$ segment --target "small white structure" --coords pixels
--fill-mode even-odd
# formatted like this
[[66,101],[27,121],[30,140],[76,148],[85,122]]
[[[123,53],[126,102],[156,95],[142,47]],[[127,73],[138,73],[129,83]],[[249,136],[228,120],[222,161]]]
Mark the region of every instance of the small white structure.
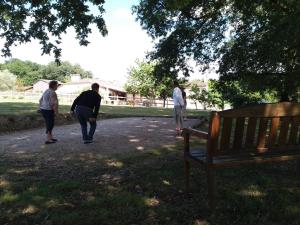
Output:
[[33,92],[43,92],[49,88],[49,84],[51,80],[42,79],[38,81],[33,85]]

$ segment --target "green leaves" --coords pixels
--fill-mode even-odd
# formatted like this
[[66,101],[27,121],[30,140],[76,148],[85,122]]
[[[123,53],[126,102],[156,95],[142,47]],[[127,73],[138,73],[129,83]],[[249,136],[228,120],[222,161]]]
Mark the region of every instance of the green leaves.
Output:
[[24,61],[17,59],[13,59],[8,61],[1,65],[0,69],[3,70],[7,69],[12,74],[16,75],[20,85],[28,86],[32,86],[37,80],[42,79],[56,80],[64,82],[68,79],[71,74],[80,74],[84,78],[92,78],[92,73],[83,69],[77,64],[73,65],[68,62],[62,62],[59,66],[56,62],[52,62],[47,65],[42,65],[29,61]]
[[[107,33],[107,29],[103,17],[104,10],[103,8],[104,0],[32,0],[16,1],[11,0],[7,1],[1,1],[0,6],[1,17],[0,18],[0,37],[5,38],[4,48],[2,50],[3,56],[11,56],[11,45],[29,42],[34,39],[38,40],[42,46],[42,54],[49,54],[53,53],[56,60],[58,62],[61,55],[61,50],[60,43],[62,34],[66,33],[69,27],[74,27],[78,41],[80,45],[88,45],[88,36],[91,32],[90,25],[95,24],[104,37]],[[92,6],[94,10],[90,10]]]
[[164,70],[164,74],[173,77],[181,71],[187,77],[192,69],[188,65],[190,61],[195,61],[205,70],[211,62],[218,62],[221,79],[234,81],[238,80],[247,83],[247,90],[252,93],[258,92],[262,89],[267,89],[276,92],[279,98],[288,95],[289,99],[294,99],[300,84],[299,76],[300,72],[300,28],[299,24],[300,18],[300,0],[268,1],[255,0],[251,1],[243,0],[226,0],[222,1],[214,0],[186,1],[166,0],[143,0],[134,9],[137,19],[153,38],[156,42],[155,50],[150,55],[151,59],[158,61],[157,66]]
[[130,68],[128,74],[129,74],[127,84],[126,82],[125,88],[127,92],[134,95],[139,94],[145,97],[152,98],[160,97],[164,99],[172,95],[173,83],[172,85],[173,80],[169,77],[163,77],[162,79],[158,79],[155,75],[155,64],[144,61],[137,60],[136,65]]

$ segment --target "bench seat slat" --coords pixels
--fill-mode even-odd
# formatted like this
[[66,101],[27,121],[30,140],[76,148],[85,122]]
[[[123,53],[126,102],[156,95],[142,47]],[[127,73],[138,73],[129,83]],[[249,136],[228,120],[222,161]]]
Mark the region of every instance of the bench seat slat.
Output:
[[[295,150],[287,152],[288,151],[281,150],[283,151],[275,151],[264,153],[263,154],[251,152],[247,153],[243,153],[232,155],[225,155],[213,157],[212,166],[217,167],[227,166],[226,165],[226,164],[230,165],[235,164],[252,163],[256,163],[272,161],[283,161],[295,159],[299,158],[300,160],[300,150]],[[206,163],[206,156],[207,158],[206,150],[201,148],[196,150],[191,150],[189,155],[186,156],[204,164]]]

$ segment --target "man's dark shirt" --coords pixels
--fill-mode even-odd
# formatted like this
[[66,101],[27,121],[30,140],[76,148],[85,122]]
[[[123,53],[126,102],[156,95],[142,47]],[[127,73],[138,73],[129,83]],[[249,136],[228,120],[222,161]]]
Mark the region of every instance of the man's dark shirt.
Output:
[[95,118],[97,117],[99,110],[101,101],[101,97],[97,92],[92,90],[88,90],[81,93],[74,101],[71,108],[71,111],[75,111],[74,110],[77,105],[80,106],[84,106],[92,109]]

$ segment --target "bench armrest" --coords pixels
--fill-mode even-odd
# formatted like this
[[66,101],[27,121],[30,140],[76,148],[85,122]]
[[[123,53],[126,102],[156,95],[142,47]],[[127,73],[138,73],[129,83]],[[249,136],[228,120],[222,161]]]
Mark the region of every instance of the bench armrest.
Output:
[[183,131],[183,135],[188,134],[190,134],[192,136],[196,136],[202,139],[203,139],[207,140],[208,138],[208,133],[203,131],[196,130],[191,128],[184,128]]

